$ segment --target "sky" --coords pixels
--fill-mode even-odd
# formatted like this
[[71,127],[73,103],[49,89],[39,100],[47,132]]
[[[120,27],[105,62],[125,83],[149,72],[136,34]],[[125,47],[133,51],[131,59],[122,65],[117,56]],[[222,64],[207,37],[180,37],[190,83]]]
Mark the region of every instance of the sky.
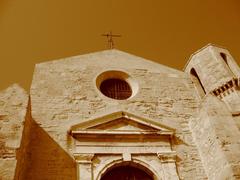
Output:
[[0,90],[4,89],[14,83],[17,83],[28,91],[30,87],[35,64],[42,62],[56,59],[99,51],[107,49],[107,39],[100,35],[111,31],[116,34],[120,34],[123,36],[115,39],[115,48],[129,53],[149,59],[170,67],[181,70],[183,69],[191,54],[207,44],[211,43],[226,47],[231,53],[239,65],[240,63],[240,0],[164,0],[63,0],[0,0]]

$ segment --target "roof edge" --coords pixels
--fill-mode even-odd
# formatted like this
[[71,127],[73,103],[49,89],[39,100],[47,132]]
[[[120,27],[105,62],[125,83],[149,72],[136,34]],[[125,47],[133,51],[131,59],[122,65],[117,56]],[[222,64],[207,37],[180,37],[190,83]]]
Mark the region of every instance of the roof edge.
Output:
[[212,43],[208,43],[208,44],[199,49],[190,55],[189,59],[188,60],[183,69],[184,73],[185,71],[186,70],[188,65],[193,57],[197,54],[205,49],[206,49],[210,47],[215,47],[224,49],[228,50],[226,47]]

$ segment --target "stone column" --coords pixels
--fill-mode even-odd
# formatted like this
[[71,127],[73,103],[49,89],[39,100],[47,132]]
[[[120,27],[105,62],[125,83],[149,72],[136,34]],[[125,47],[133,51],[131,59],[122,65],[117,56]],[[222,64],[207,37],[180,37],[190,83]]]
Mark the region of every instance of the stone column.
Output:
[[92,164],[92,160],[94,156],[94,154],[74,154],[75,159],[77,163],[77,180],[93,180]]
[[161,153],[157,153],[157,155],[161,162],[164,175],[164,180],[170,180],[168,179],[175,180],[179,180],[178,173],[177,175],[176,162],[176,153],[174,152],[163,152]]

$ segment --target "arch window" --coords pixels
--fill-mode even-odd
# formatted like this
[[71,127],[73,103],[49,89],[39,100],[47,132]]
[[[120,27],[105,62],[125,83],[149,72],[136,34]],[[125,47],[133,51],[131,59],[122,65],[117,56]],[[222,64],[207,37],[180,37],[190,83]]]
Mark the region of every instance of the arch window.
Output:
[[221,52],[220,51],[220,55],[224,61],[231,72],[233,75],[234,73],[232,70],[231,66],[228,61],[229,61],[227,55],[225,53]]
[[195,69],[193,67],[190,72],[193,83],[194,81],[197,88],[199,94],[202,98],[206,93],[206,92],[203,85],[202,84],[200,79]]
[[228,65],[227,59],[227,55],[225,53],[221,52],[220,55],[227,65]]

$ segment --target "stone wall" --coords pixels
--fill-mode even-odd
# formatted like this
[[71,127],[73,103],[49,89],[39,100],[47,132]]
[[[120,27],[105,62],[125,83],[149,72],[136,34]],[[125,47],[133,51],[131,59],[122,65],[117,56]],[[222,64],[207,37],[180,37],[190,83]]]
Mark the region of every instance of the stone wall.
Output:
[[[226,95],[222,100],[208,93],[223,83],[239,75],[238,68],[228,51],[224,51],[230,59],[228,66],[223,61],[218,53],[224,49],[211,47],[203,48],[200,53],[194,55],[192,60],[186,68],[186,73],[116,50],[110,50],[48,62],[36,65],[29,99],[25,91],[15,84],[4,91],[0,92],[0,179],[35,179],[41,179],[57,180],[61,179],[72,180],[77,179],[77,166],[73,156],[75,144],[69,132],[70,127],[89,120],[116,112],[124,112],[149,119],[154,123],[159,123],[176,130],[171,141],[171,150],[176,152],[176,171],[179,179],[192,180],[194,174],[194,180],[213,179],[240,179],[240,150],[239,114],[235,113],[234,117],[225,104],[229,102],[237,109],[233,112],[238,112],[239,101],[230,101],[234,97]],[[121,71],[129,75],[135,82],[136,95],[126,100],[114,100],[103,95],[99,90],[96,84],[97,76],[108,70]],[[207,89],[207,95],[203,94],[199,96],[194,84],[197,80],[191,81],[188,70],[194,66]],[[234,100],[240,94],[236,85]]]
[[0,93],[0,180],[6,180],[17,179],[22,180],[29,179],[27,180],[45,179],[54,180],[65,179],[69,180],[72,179],[76,179],[76,164],[72,157],[70,156],[52,139],[49,136],[31,117],[31,105],[27,93],[17,85],[13,85]]
[[[178,174],[181,179],[192,179],[193,173],[197,179],[205,179],[206,177],[197,149],[193,141],[191,133],[188,124],[189,120],[193,118],[199,103],[192,83],[188,76],[184,73],[149,61],[132,55],[115,50],[109,50],[76,57],[69,58],[62,60],[45,63],[37,65],[35,69],[33,81],[31,88],[32,115],[37,124],[48,134],[49,138],[54,140],[58,146],[71,155],[74,146],[67,132],[71,126],[93,118],[102,114],[109,114],[117,110],[131,113],[150,118],[157,122],[165,124],[176,129],[176,136],[172,146],[177,152],[178,159],[177,160]],[[133,97],[127,100],[115,100],[105,97],[101,93],[96,87],[96,77],[103,72],[108,70],[117,70],[125,72],[138,82],[139,88],[138,93]]]
[[231,114],[228,110],[226,105],[222,101],[211,95],[207,95],[201,105],[198,118],[194,119],[190,122],[190,127],[192,131],[195,143],[196,143],[204,166],[206,172],[210,180],[233,179],[239,179],[240,177],[240,133],[238,128]]
[[21,157],[19,158],[18,158],[15,176],[15,179],[19,180],[26,179],[26,173],[31,167],[29,163],[30,155],[29,157],[30,144],[32,129],[31,112],[31,106],[30,101],[29,99],[28,106],[25,118],[24,127],[22,135],[21,144],[18,153],[18,157]]
[[33,119],[31,121],[32,125],[30,137],[30,143],[28,151],[27,149],[28,159],[24,175],[22,179],[33,180],[75,180],[77,173],[76,168],[76,164],[73,158],[58,145]]
[[[192,55],[186,67],[185,72],[189,73],[190,74],[191,69],[194,68],[207,94],[214,90],[235,78],[239,78],[240,76],[240,70],[237,64],[231,55],[226,49],[220,48],[210,44],[203,48],[198,51]],[[226,58],[223,58],[221,55],[222,52]]]
[[28,96],[26,92],[22,88],[15,84],[5,90],[0,92],[0,179],[5,180],[15,179],[14,178],[18,179],[15,173],[18,161],[21,159],[20,148],[24,124],[28,101]]
[[233,116],[233,120],[234,119],[237,126],[240,131],[240,115],[236,116]]

